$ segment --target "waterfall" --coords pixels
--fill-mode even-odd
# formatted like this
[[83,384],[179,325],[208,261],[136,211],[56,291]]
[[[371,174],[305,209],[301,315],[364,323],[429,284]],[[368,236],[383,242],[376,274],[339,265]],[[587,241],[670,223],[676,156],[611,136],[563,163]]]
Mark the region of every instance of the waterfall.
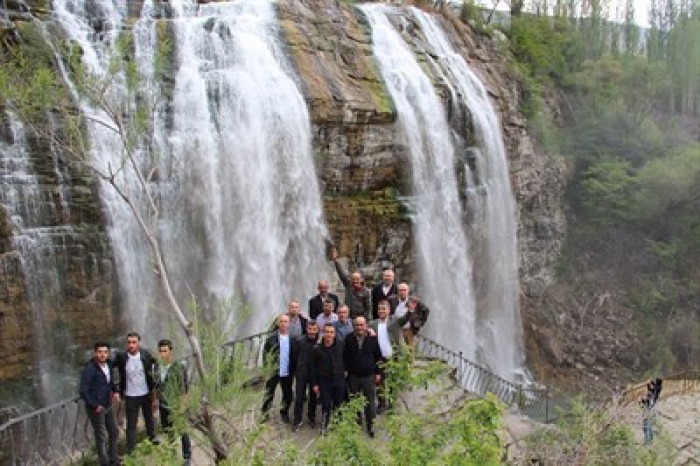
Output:
[[[27,296],[26,300],[31,314],[31,326],[27,341],[33,347],[31,366],[25,376],[37,375],[35,389],[39,404],[45,404],[57,401],[70,392],[71,382],[67,385],[57,379],[73,372],[70,363],[71,337],[67,329],[60,325],[57,313],[65,303],[66,277],[71,257],[79,247],[74,243],[77,234],[72,226],[61,221],[69,213],[60,209],[62,202],[56,203],[56,187],[53,178],[60,180],[61,174],[52,163],[36,168],[31,158],[28,139],[24,126],[12,112],[0,116],[0,125],[5,127],[0,135],[0,206],[7,214],[12,231],[11,240],[11,250],[18,252],[17,262],[3,257],[4,276],[23,276]],[[55,161],[56,154],[44,155],[45,160]],[[56,357],[58,347],[64,352],[60,357]],[[58,186],[59,195],[63,186]],[[25,393],[18,398],[27,397]],[[72,375],[67,380],[75,379]]]
[[[418,63],[411,49],[393,26],[386,15],[394,9],[376,5],[362,6],[371,23],[374,52],[385,80],[397,107],[399,124],[412,164],[414,191],[411,202],[415,212],[413,219],[419,263],[420,287],[431,308],[435,309],[427,330],[441,342],[492,368],[508,379],[520,379],[523,371],[522,329],[518,305],[518,283],[515,209],[500,124],[483,85],[450,43],[435,19],[428,14],[415,8],[409,10],[418,23],[426,41],[418,41],[419,47],[429,47],[424,56],[431,69],[447,88],[453,102],[465,108],[474,130],[475,147],[466,147],[463,135],[457,130],[452,134],[446,111],[429,78]],[[461,152],[472,154],[475,160],[471,167]],[[462,165],[465,179],[459,179],[454,167]],[[467,198],[464,206],[460,202],[462,190]]]
[[[175,0],[158,5],[146,0],[133,30],[134,48],[140,70],[139,98],[152,102],[153,135],[138,150],[145,171],[150,164],[157,175],[149,182],[161,211],[158,230],[171,281],[182,302],[191,291],[207,304],[235,296],[252,307],[252,314],[238,332],[260,331],[268,326],[272,316],[285,310],[289,297],[304,298],[311,292],[323,266],[323,240],[327,234],[322,216],[321,198],[312,157],[310,119],[306,105],[280,48],[273,4],[267,0],[245,0],[199,4],[193,0]],[[150,254],[134,217],[110,186],[104,185],[100,191],[106,209],[125,310],[134,329],[153,335],[162,328],[163,313],[158,311],[158,291],[150,264]],[[54,11],[64,33],[81,46],[86,68],[97,75],[107,75],[111,56],[117,52],[116,37],[125,30],[127,10],[123,1],[54,0]],[[113,134],[96,124],[89,125],[94,161],[103,168],[120,164],[119,145]],[[167,31],[172,44],[168,65],[172,67],[172,82],[163,87],[156,66],[161,31]],[[131,99],[130,108],[137,102],[124,87],[123,76],[118,76],[113,91],[118,98]],[[133,193],[137,192],[134,172],[125,169],[119,181]],[[104,119],[102,111],[81,100],[81,110],[92,119]]]
[[455,151],[445,110],[430,80],[417,61],[413,53],[391,24],[386,15],[388,8],[381,5],[362,5],[361,9],[366,15],[372,27],[373,50],[382,74],[397,109],[400,137],[406,148],[411,165],[413,193],[411,204],[418,263],[421,296],[433,311],[424,330],[449,348],[463,352],[467,357],[474,358],[477,350],[475,305],[472,284],[472,269],[468,240],[465,229],[464,213],[460,200],[459,183],[454,169]]
[[478,305],[477,320],[479,349],[486,360],[501,373],[511,378],[519,375],[523,368],[522,327],[518,302],[517,230],[515,201],[512,193],[505,149],[498,117],[489,99],[486,89],[462,56],[457,53],[434,17],[416,8],[410,8],[411,12],[420,24],[420,28],[437,59],[435,60],[447,75],[453,92],[453,101],[460,102],[467,107],[474,127],[476,144],[474,178],[477,183],[469,199],[478,214],[474,227],[478,241],[474,245],[473,249],[480,252],[476,267],[479,271],[480,284],[476,292]]

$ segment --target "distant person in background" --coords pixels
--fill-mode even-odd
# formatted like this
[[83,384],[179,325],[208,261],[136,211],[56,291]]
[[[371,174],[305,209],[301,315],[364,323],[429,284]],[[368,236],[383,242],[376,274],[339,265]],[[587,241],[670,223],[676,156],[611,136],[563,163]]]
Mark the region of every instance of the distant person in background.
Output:
[[[156,382],[159,405],[159,413],[162,429],[169,434],[173,427],[172,418],[172,408],[169,403],[184,396],[188,390],[187,368],[183,362],[174,362],[172,356],[172,341],[165,339],[158,342],[159,355],[160,359],[156,376]],[[189,465],[191,458],[191,444],[190,439],[187,433],[183,433],[181,437],[181,443],[183,458],[185,461],[185,465]]]
[[147,435],[151,441],[155,442],[154,412],[157,408],[157,399],[154,378],[154,370],[157,366],[156,361],[147,349],[141,348],[140,335],[135,332],[129,332],[126,341],[127,347],[126,351],[118,354],[115,360],[115,365],[119,372],[120,378],[120,395],[125,400],[127,425],[126,429],[127,441],[127,450],[130,454],[136,448],[138,414],[141,410],[144,419]]
[[300,303],[295,298],[289,302],[288,306],[289,326],[289,335],[294,338],[296,338],[306,334],[307,318],[300,314],[301,310]]
[[307,323],[307,335],[298,338],[298,343],[292,347],[292,364],[294,368],[295,388],[294,410],[293,423],[293,431],[299,430],[303,424],[303,408],[308,395],[308,399],[307,414],[309,425],[312,429],[316,427],[316,421],[317,395],[313,390],[311,379],[311,355],[318,342],[319,328],[316,322],[312,320]]
[[335,304],[332,312],[337,312],[339,304],[338,296],[329,292],[329,282],[322,280],[318,282],[317,288],[319,293],[309,300],[309,319],[315,320],[317,316],[323,312],[324,301],[329,298],[333,300]]
[[333,311],[335,304],[333,300],[329,298],[327,298],[324,303],[323,312],[316,317],[316,322],[319,328],[324,328],[326,324],[332,324],[338,320],[337,314]]
[[344,305],[339,306],[337,314],[338,314],[338,320],[334,322],[334,326],[336,329],[336,335],[339,340],[344,340],[346,336],[354,331],[353,324],[349,317],[349,309],[347,305],[343,304]]
[[292,385],[293,375],[293,368],[291,356],[293,351],[292,346],[296,344],[294,338],[290,336],[290,316],[285,313],[278,318],[278,329],[269,336],[264,345],[263,352],[266,363],[271,365],[271,371],[265,385],[265,392],[262,409],[263,422],[268,419],[277,385],[281,385],[283,398],[280,413],[282,421],[286,423],[291,422],[288,413],[293,397]]
[[394,281],[394,272],[389,269],[383,271],[383,278],[382,282],[378,284],[371,290],[372,310],[372,319],[378,319],[378,303],[387,299],[397,294],[397,287]]
[[338,260],[338,252],[336,248],[331,249],[331,259],[334,263],[339,277],[345,288],[345,304],[349,307],[350,313],[350,317],[353,319],[358,316],[363,316],[368,319],[371,315],[371,291],[365,287],[363,278],[361,272],[354,272],[348,277]]
[[117,465],[121,463],[118,454],[118,443],[119,429],[111,402],[119,400],[118,387],[112,377],[112,364],[109,359],[110,347],[107,342],[97,342],[94,346],[94,357],[87,363],[82,372],[79,389],[80,397],[84,400],[87,414],[93,428],[99,465],[104,466]]

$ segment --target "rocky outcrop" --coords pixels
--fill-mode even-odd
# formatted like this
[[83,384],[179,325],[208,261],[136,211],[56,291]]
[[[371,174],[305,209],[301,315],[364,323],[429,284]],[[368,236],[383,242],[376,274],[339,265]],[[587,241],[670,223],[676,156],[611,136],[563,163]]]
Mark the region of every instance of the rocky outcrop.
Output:
[[[395,110],[372,55],[369,26],[362,13],[347,2],[336,0],[282,0],[279,4],[280,30],[289,64],[295,69],[311,113],[314,151],[324,197],[323,204],[331,238],[352,268],[361,268],[372,282],[378,279],[384,266],[393,266],[401,279],[413,282],[416,278],[411,223],[401,199],[411,193],[409,166],[404,147],[397,143]],[[559,158],[545,156],[536,148],[518,109],[521,89],[495,39],[477,37],[473,31],[445,11],[442,23],[452,40],[486,85],[501,118],[510,165],[512,185],[519,207],[520,279],[530,353],[536,360],[562,359],[554,333],[547,344],[540,344],[543,338],[536,325],[536,302],[553,280],[553,271],[566,230],[561,197],[565,187],[567,167]],[[50,150],[38,148],[35,157],[47,166],[59,166],[61,177],[46,178],[47,191],[70,194],[52,197],[53,210],[62,214],[43,223],[46,228],[70,226],[75,232],[60,267],[65,300],[50,311],[49,328],[66,330],[62,335],[71,335],[73,345],[83,345],[98,336],[108,336],[116,327],[111,257],[99,209],[94,180]],[[9,264],[0,270],[0,292],[9,297],[0,304],[0,318],[21,331],[25,341],[32,340],[36,330],[31,324],[26,275],[19,252],[13,248],[10,231],[11,223],[0,214],[0,264]],[[9,369],[0,368],[0,380],[27,372],[33,346],[0,345],[0,361],[18,361]]]

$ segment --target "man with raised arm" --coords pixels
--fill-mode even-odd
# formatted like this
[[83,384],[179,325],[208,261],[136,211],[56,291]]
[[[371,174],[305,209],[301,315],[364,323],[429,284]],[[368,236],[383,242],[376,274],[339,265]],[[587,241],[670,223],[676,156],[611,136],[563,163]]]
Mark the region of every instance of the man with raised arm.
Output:
[[82,372],[79,389],[80,397],[84,400],[87,414],[93,428],[98,458],[99,466],[107,466],[120,464],[118,453],[118,442],[119,430],[111,402],[119,400],[118,387],[113,378],[112,364],[109,359],[110,347],[107,342],[97,342],[94,346],[94,357],[87,363]]
[[334,247],[331,252],[331,259],[334,263],[339,277],[345,288],[345,304],[349,307],[350,313],[350,317],[353,319],[358,316],[363,316],[370,319],[371,313],[371,295],[370,290],[365,287],[363,278],[361,273],[357,271],[352,273],[349,278],[338,260],[338,251]]

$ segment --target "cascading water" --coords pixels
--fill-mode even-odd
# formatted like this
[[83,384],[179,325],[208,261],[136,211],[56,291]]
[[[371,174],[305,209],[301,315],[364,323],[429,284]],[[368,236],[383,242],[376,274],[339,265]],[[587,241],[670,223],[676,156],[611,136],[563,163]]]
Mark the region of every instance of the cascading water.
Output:
[[[477,157],[473,169],[464,162],[468,216],[464,213],[460,198],[460,183],[455,172],[456,152],[464,143],[459,134],[451,134],[444,106],[436,94],[431,81],[417,62],[412,51],[389,21],[387,14],[396,9],[377,5],[362,6],[372,25],[373,48],[385,80],[397,107],[399,124],[412,163],[414,196],[411,202],[415,212],[413,220],[420,265],[420,286],[422,293],[440,317],[430,321],[427,330],[445,344],[489,366],[508,379],[521,379],[523,368],[521,325],[517,297],[518,289],[515,211],[504,147],[498,119],[482,84],[452,47],[438,24],[430,15],[415,8],[408,9],[418,22],[431,50],[425,55],[435,74],[444,80],[454,102],[466,107],[475,133],[476,147],[467,149]],[[472,269],[479,271],[472,278]]]
[[472,268],[457,177],[454,169],[455,154],[445,110],[430,80],[418,63],[413,53],[391,24],[386,15],[388,8],[381,5],[362,5],[361,9],[366,15],[372,27],[373,50],[382,74],[397,109],[399,131],[411,162],[413,194],[412,204],[415,240],[418,257],[421,294],[433,311],[425,330],[448,347],[464,352],[467,357],[474,358],[477,350],[474,298],[472,288]]
[[[171,280],[181,297],[191,291],[208,303],[234,296],[251,305],[253,314],[240,332],[260,330],[269,324],[271,316],[284,310],[290,296],[304,297],[311,292],[323,266],[323,242],[326,232],[322,217],[320,194],[312,160],[310,118],[303,98],[289,71],[279,48],[272,1],[248,0],[199,4],[193,0],[174,0],[157,6],[147,0],[133,29],[134,48],[141,72],[140,92],[153,102],[154,131],[148,148],[142,147],[139,154],[145,167],[153,159],[157,176],[151,181],[161,212],[158,230]],[[101,193],[110,219],[109,228],[129,322],[138,330],[153,334],[163,316],[153,311],[158,293],[149,265],[150,255],[134,217],[110,186],[104,186]],[[99,7],[87,0],[54,0],[54,10],[65,34],[81,46],[86,68],[97,75],[106,75],[111,56],[117,51],[115,36],[124,31],[126,21],[124,1],[104,2]],[[98,125],[89,125],[95,162],[103,168],[118,165],[121,151],[115,137]],[[155,81],[159,26],[168,31],[172,44],[172,82],[167,89]],[[136,193],[135,174],[127,169],[119,182]],[[104,118],[101,111],[82,101],[82,112],[93,118]],[[89,4],[103,16],[99,33],[94,29],[96,13],[85,8]],[[113,91],[117,97],[129,95],[119,79]]]
[[[60,357],[56,357],[56,349],[61,345],[65,351],[71,342],[69,337],[57,324],[57,313],[63,306],[65,297],[67,265],[72,254],[76,233],[71,225],[64,224],[59,220],[68,213],[57,211],[55,200],[56,186],[54,181],[46,181],[50,177],[60,177],[60,172],[53,172],[55,166],[44,166],[41,174],[30,160],[29,145],[24,127],[14,114],[7,112],[7,138],[0,138],[0,207],[9,215],[9,222],[12,227],[12,249],[18,251],[21,274],[24,278],[32,325],[31,343],[34,351],[34,371],[38,377],[35,395],[39,404],[46,404],[58,400],[67,393],[65,385],[57,379],[63,375],[73,373],[69,363],[70,357],[65,353]],[[17,272],[7,271],[6,275],[17,275]],[[54,160],[54,156],[47,156],[45,160]],[[0,124],[4,124],[4,118],[0,118]]]
[[468,65],[464,58],[457,53],[434,17],[416,8],[410,8],[411,13],[418,21],[432,51],[437,57],[435,61],[446,73],[454,91],[453,100],[466,106],[471,117],[476,139],[474,178],[478,183],[469,199],[470,206],[480,214],[474,227],[479,230],[473,245],[473,251],[480,251],[480,255],[475,254],[475,267],[479,269],[480,284],[477,288],[477,320],[479,349],[486,359],[499,373],[511,378],[521,376],[524,366],[522,340],[522,327],[518,303],[517,234],[515,201],[512,193],[505,149],[499,121],[484,86]]

